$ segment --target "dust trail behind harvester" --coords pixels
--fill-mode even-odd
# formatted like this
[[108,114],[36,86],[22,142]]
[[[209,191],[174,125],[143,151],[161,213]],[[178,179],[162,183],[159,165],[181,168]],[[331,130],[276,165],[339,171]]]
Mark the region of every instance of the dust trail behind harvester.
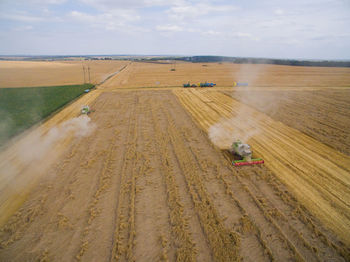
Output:
[[[209,137],[215,145],[222,149],[228,149],[235,140],[240,140],[245,143],[249,143],[249,139],[259,134],[261,130],[257,116],[252,116],[252,110],[247,110],[247,106],[241,106],[238,110],[232,111],[232,117],[229,119],[225,118],[214,124],[208,129]],[[243,82],[248,83],[248,86],[237,87],[233,87],[232,99],[236,99],[235,94],[239,97],[239,102],[246,103],[253,101],[261,106],[268,108],[270,112],[274,110],[279,106],[267,95],[264,95],[260,92],[253,91],[253,86],[255,91],[256,89],[255,83],[259,81],[259,78],[263,76],[265,70],[265,65],[247,64],[242,64],[238,72],[233,73],[234,77],[233,78],[238,82]]]
[[13,214],[24,201],[31,189],[44,174],[48,167],[55,162],[63,151],[66,145],[81,137],[90,135],[93,131],[95,127],[88,116],[83,115],[71,119],[64,122],[59,125],[52,128],[45,133],[41,127],[36,128],[27,135],[20,139],[15,145],[0,153],[0,226]]

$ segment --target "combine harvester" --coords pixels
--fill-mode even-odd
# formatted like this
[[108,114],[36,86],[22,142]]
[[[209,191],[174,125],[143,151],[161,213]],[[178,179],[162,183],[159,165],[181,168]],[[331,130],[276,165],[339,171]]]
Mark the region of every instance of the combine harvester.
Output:
[[196,84],[192,84],[191,86],[190,82],[183,84],[183,87],[186,88],[193,87],[197,87],[197,85]]
[[86,114],[87,115],[91,113],[90,107],[88,105],[84,105],[81,110],[81,114]]
[[210,83],[204,82],[206,83],[200,83],[199,86],[202,87],[213,87],[217,85],[214,83]]
[[240,140],[236,140],[238,141],[233,142],[229,151],[233,157],[240,158],[238,159],[233,159],[231,163],[235,166],[241,166],[250,165],[263,164],[264,160],[260,158],[252,159],[252,152],[249,145],[247,144],[243,144]]

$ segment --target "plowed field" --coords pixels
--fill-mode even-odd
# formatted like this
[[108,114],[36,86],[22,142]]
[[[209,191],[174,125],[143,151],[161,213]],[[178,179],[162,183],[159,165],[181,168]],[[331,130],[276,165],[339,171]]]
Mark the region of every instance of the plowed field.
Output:
[[[349,156],[326,144],[323,140],[277,120],[271,113],[235,99],[220,86],[214,89],[146,88],[125,84],[140,79],[140,63],[133,63],[94,91],[67,107],[38,129],[31,130],[0,155],[0,261],[238,261],[350,261],[349,239],[350,227]],[[53,127],[61,132],[69,120],[76,119],[81,104],[89,104],[94,111],[84,127],[91,132],[78,136],[67,132],[50,142],[37,157],[23,158],[19,152],[23,149],[47,144]],[[232,136],[239,136],[252,145],[254,156],[265,158],[265,165],[234,168],[225,149],[230,144]],[[161,67],[158,78],[156,70],[151,79],[161,79],[163,70],[170,70],[169,65]],[[142,64],[147,73],[155,64]],[[39,130],[41,140],[32,140]],[[223,135],[216,137],[213,130]],[[203,66],[197,65],[198,72]],[[182,68],[177,65],[177,73]]]

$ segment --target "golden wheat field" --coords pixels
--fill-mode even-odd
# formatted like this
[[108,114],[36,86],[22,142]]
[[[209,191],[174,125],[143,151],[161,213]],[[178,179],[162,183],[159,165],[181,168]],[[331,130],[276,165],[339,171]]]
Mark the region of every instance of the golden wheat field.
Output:
[[[0,261],[350,261],[350,69],[261,65],[176,63],[176,71],[171,71],[173,65],[159,63],[121,62],[108,73],[123,69],[94,90],[63,109],[39,127],[29,130],[0,153]],[[227,149],[234,139],[240,139],[252,146],[253,156],[265,159],[265,165],[234,167]],[[215,82],[217,86],[209,88],[183,88],[182,84],[188,82]],[[89,116],[79,116],[80,107],[87,104],[94,110]],[[233,87],[233,81],[249,82],[247,87]],[[75,81],[73,73],[58,81]],[[47,85],[45,76],[32,85]],[[45,69],[53,66],[48,61]],[[28,71],[37,69],[29,65]]]
[[94,84],[99,83],[115,72],[119,70],[128,63],[127,61],[105,60],[94,60],[90,61],[52,61],[48,62],[38,61],[0,61],[0,87],[26,87],[41,86],[64,85],[80,84],[84,83],[84,70],[85,72],[85,83],[89,82],[88,71],[88,66],[90,69],[90,82]]

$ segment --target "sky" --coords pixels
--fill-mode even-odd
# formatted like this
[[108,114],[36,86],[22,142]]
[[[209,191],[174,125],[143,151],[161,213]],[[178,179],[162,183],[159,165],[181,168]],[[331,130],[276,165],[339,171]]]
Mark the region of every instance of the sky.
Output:
[[95,55],[99,54],[144,55],[216,55],[246,57],[308,59],[350,59],[350,0],[199,0],[57,0],[0,0],[0,55]]

